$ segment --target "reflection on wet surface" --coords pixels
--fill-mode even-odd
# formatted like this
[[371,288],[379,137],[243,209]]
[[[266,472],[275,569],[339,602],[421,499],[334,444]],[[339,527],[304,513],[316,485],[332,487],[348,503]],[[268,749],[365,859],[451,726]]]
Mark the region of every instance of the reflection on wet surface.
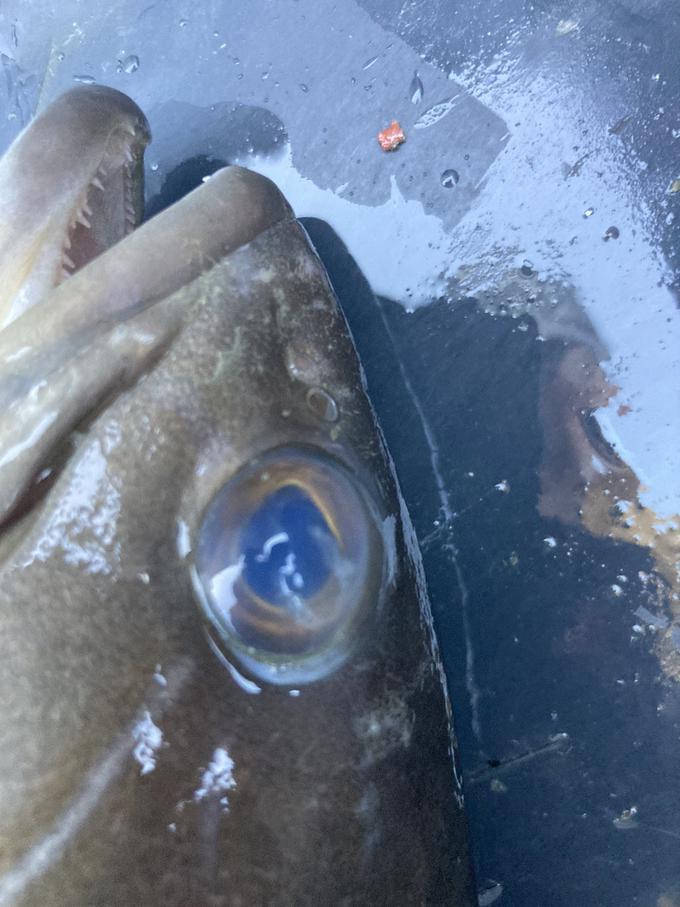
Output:
[[[667,586],[666,600],[676,616],[680,615],[680,514],[662,515],[643,503],[643,484],[629,464],[605,438],[595,416],[605,410],[615,410],[621,419],[633,411],[629,404],[620,400],[621,388],[608,379],[603,369],[610,357],[584,309],[578,303],[571,288],[534,279],[533,272],[523,267],[517,276],[510,276],[496,293],[483,293],[478,301],[487,312],[517,318],[532,317],[541,341],[538,416],[542,434],[543,450],[539,468],[540,492],[537,507],[542,517],[555,518],[568,525],[581,526],[595,536],[625,541],[650,550],[660,579],[659,590]],[[673,666],[673,626],[660,642],[665,670],[677,677],[680,664]]]
[[[502,875],[503,904],[591,904],[594,890],[601,904],[631,903],[631,893],[649,891],[651,861],[662,878],[675,879],[674,799],[680,794],[673,769],[678,712],[676,684],[659,673],[658,647],[669,628],[668,589],[646,547],[591,532],[579,518],[577,502],[585,484],[579,472],[580,444],[617,464],[615,456],[594,428],[583,436],[585,415],[577,414],[575,453],[554,403],[554,451],[563,443],[571,470],[556,472],[556,487],[549,488],[550,432],[540,413],[549,393],[562,394],[562,413],[605,403],[609,392],[594,361],[596,340],[574,310],[564,323],[572,325],[569,341],[541,339],[534,319],[519,311],[515,318],[481,312],[492,305],[490,299],[441,301],[408,315],[394,303],[374,297],[329,227],[313,220],[305,223],[326,263],[350,319],[396,463],[420,541],[440,632],[448,642],[445,652],[467,772],[467,803],[482,878]],[[638,811],[633,839],[621,835],[614,820],[634,803]],[[544,489],[555,491],[557,504],[573,517],[542,514]],[[568,365],[576,368],[576,386],[564,385],[571,371],[550,380]],[[449,520],[442,517],[442,487],[450,504]],[[613,880],[605,868],[617,865],[623,867]],[[435,451],[436,477],[422,465],[431,462]],[[575,877],[572,860],[583,868]],[[397,380],[401,360],[404,380]]]

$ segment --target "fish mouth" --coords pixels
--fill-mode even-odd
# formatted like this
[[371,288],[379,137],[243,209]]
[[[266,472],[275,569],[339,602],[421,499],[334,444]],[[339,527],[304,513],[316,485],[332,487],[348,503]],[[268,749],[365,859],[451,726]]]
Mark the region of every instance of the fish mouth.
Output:
[[[0,190],[7,209],[0,230],[0,268],[4,277],[0,289],[0,331],[24,317],[62,283],[131,233],[143,218],[143,154],[151,137],[147,119],[128,96],[105,86],[78,86],[62,96],[19,136],[0,163]],[[30,490],[14,518],[20,519],[48,490],[51,482],[43,477]],[[43,473],[53,476],[59,472],[59,463],[69,455],[67,444]],[[24,332],[27,344],[39,346],[35,329]],[[5,388],[12,382],[11,366],[3,375]],[[20,407],[25,412],[32,404],[26,399]],[[8,543],[4,524],[3,551]],[[11,440],[12,434],[2,431],[3,438]],[[22,421],[18,412],[13,421]]]
[[0,524],[20,519],[41,500],[52,482],[35,482],[48,467],[53,479],[73,451],[68,439],[160,359],[182,326],[186,308],[179,292],[231,252],[282,219],[293,218],[291,209],[270,181],[237,167],[225,168],[176,205],[136,229],[143,217],[143,153],[151,135],[142,111],[126,95],[105,86],[79,86],[59,98],[19,136],[0,163],[0,194],[7,207],[0,225],[0,387]]
[[150,136],[145,124],[138,120],[134,123],[127,121],[112,131],[102,152],[101,160],[70,212],[69,223],[61,242],[61,268],[56,277],[55,286],[63,281],[135,229],[141,221],[143,214],[143,153]]
[[0,227],[0,264],[3,274],[3,285],[0,289],[0,328],[7,325],[37,303],[62,282],[134,230],[143,216],[143,152],[151,137],[145,115],[130,98],[106,86],[78,86],[65,94],[27,127],[10,148],[0,164],[0,194],[4,203],[3,223]]

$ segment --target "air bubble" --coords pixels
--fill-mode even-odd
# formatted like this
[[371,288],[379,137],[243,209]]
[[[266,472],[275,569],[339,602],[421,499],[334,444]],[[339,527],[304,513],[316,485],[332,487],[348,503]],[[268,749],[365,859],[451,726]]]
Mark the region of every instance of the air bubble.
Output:
[[441,173],[441,184],[446,188],[454,188],[458,184],[460,177],[458,172],[454,169],[447,169]]
[[130,74],[139,69],[140,63],[139,57],[133,53],[123,59],[118,61],[118,72],[122,72]]

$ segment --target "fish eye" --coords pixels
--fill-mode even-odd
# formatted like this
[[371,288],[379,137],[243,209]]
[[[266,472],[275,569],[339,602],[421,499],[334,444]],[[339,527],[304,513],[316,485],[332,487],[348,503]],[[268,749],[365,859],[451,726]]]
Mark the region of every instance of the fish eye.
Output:
[[194,549],[193,578],[197,598],[212,640],[227,659],[234,657],[249,674],[272,683],[297,685],[324,677],[344,662],[354,649],[378,605],[385,576],[385,557],[377,518],[364,488],[342,464],[317,449],[288,447],[271,450],[240,470],[217,491],[204,512]]

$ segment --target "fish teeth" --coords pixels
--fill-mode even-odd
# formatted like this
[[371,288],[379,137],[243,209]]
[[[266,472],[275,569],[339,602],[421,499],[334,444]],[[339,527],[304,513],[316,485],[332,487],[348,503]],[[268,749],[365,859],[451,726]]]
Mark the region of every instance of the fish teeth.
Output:
[[62,261],[64,265],[68,268],[73,269],[75,268],[75,263],[66,252],[62,252]]
[[127,161],[131,163],[135,161],[135,158],[130,148],[126,147],[124,151],[124,156],[126,160]]
[[95,176],[91,181],[91,185],[102,191],[106,191],[104,185],[99,178]]
[[76,222],[81,224],[87,228],[91,228],[91,223],[87,217],[81,212],[76,216]]
[[90,217],[92,216],[92,210],[86,201],[82,206],[82,211],[87,215]]

